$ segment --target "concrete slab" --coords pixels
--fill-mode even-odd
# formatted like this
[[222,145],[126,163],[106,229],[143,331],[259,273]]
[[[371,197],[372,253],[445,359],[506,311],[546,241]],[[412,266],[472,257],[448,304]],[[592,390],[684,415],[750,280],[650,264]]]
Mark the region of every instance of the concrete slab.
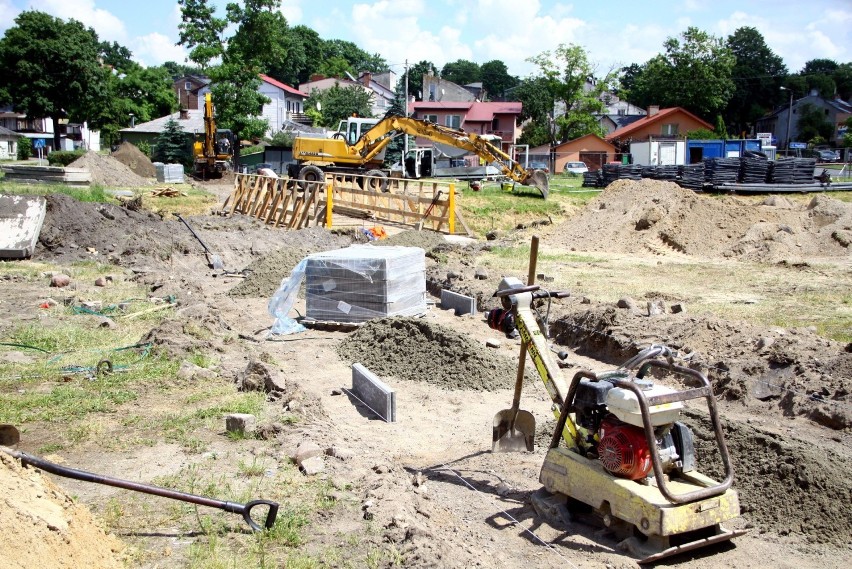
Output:
[[441,307],[445,309],[451,309],[455,310],[455,314],[459,316],[467,314],[473,314],[477,312],[476,300],[474,298],[456,293],[442,288],[441,293]]
[[44,197],[36,196],[25,196],[2,194],[0,198],[0,258],[7,259],[19,259],[31,257],[38,239],[46,214],[46,201]]
[[395,391],[387,385],[360,363],[354,363],[352,367],[352,390],[356,395],[360,399],[386,422],[396,422],[396,404]]

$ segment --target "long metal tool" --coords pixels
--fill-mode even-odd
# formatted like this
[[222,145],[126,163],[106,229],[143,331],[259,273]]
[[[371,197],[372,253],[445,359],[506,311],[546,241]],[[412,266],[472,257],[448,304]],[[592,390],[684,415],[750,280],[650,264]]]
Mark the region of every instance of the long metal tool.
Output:
[[[528,411],[520,410],[520,400],[524,375],[527,350],[527,343],[522,341],[521,346],[513,400],[511,408],[499,411],[495,416],[493,421],[492,452],[500,452],[533,451],[536,424],[535,417]],[[534,285],[535,281],[539,240],[538,236],[533,236],[531,243],[528,278],[528,286]]]
[[187,227],[198,242],[202,245],[210,267],[217,270],[224,270],[224,264],[220,256],[212,252],[188,222],[178,213],[173,214]]
[[[36,456],[0,445],[0,451],[20,460],[24,466],[31,466],[59,476],[116,487],[223,510],[232,513],[240,514],[253,531],[260,531],[273,528],[278,513],[279,503],[267,500],[253,500],[243,504],[208,498],[165,488],[114,478],[76,469],[65,467]],[[16,428],[4,424],[1,431],[2,440],[15,445],[19,436]],[[261,526],[252,517],[252,510],[258,507],[267,507],[266,518]]]
[[422,218],[417,222],[416,227],[417,231],[421,231],[423,228],[425,222],[440,199],[443,191],[438,191],[433,198],[426,210]]

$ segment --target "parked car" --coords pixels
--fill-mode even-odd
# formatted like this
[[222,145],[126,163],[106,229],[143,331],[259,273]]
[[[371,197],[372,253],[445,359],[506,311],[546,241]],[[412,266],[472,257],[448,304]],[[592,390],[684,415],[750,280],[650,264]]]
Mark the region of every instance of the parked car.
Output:
[[583,162],[567,162],[564,167],[564,172],[579,175],[581,175],[589,171],[587,165]]
[[840,162],[840,157],[838,151],[828,150],[816,150],[816,157],[819,162]]
[[542,170],[546,173],[550,172],[548,164],[542,161],[531,161],[528,165],[528,169],[533,170]]

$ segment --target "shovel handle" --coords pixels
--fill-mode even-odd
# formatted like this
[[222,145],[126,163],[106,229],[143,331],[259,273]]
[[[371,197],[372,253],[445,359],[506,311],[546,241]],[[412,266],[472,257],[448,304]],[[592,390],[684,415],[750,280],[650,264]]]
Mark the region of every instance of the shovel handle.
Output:
[[[274,502],[266,500],[256,500],[243,504],[208,498],[165,488],[110,477],[89,472],[66,467],[23,452],[0,447],[0,450],[20,460],[23,465],[32,466],[53,474],[86,482],[91,482],[130,490],[209,507],[221,509],[228,512],[241,514],[248,525],[255,531],[260,531],[264,528],[269,529],[273,526],[277,516],[279,505]],[[261,505],[268,506],[269,510],[263,528],[251,518],[251,509]]]
[[[519,409],[525,368],[525,364],[527,352],[527,345],[522,340],[521,345],[512,407],[513,413],[512,422],[512,428]],[[535,282],[539,241],[539,236],[533,235],[531,242],[527,287],[524,288],[531,290],[536,290]]]
[[200,237],[195,231],[189,223],[178,213],[174,213],[175,216],[189,229],[192,234],[196,239],[202,246],[206,253],[210,254],[210,250]]

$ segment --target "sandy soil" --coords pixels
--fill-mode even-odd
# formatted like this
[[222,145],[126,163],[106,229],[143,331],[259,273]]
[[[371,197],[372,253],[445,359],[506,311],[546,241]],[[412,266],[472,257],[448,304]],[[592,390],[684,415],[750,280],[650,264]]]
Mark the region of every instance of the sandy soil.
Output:
[[[493,413],[509,407],[519,344],[488,328],[480,315],[458,317],[436,304],[424,318],[373,322],[352,333],[313,329],[282,341],[263,341],[271,320],[265,310],[269,294],[307,252],[340,247],[354,238],[313,229],[302,232],[275,232],[243,218],[200,217],[192,220],[213,250],[223,255],[227,269],[251,271],[237,281],[214,277],[196,243],[172,221],[107,206],[74,203],[53,196],[37,254],[41,260],[91,259],[91,248],[118,265],[147,268],[136,278],[162,283],[191,301],[181,315],[151,331],[160,348],[176,358],[200,350],[214,350],[221,358],[220,375],[238,378],[250,359],[274,361],[289,385],[286,396],[268,403],[272,415],[297,408],[304,420],[267,441],[245,441],[240,451],[286,462],[302,441],[349,450],[344,459],[327,458],[325,476],[339,492],[335,509],[313,519],[304,552],[311,554],[340,543],[341,534],[358,536],[348,548],[352,559],[361,559],[370,546],[393,544],[406,567],[634,567],[636,562],[615,548],[616,541],[579,522],[557,528],[539,519],[530,505],[553,421],[544,389],[530,377],[521,404],[538,419],[538,446],[534,453],[491,454]],[[671,313],[649,316],[644,299],[625,309],[601,299],[572,297],[552,308],[552,338],[569,353],[566,378],[579,369],[609,370],[654,341],[673,346],[685,364],[707,374],[716,390],[742,504],[742,516],[728,525],[751,531],[734,542],[666,562],[671,566],[688,568],[757,567],[846,567],[852,554],[852,451],[850,378],[852,347],[828,340],[807,329],[767,329],[709,314]],[[811,277],[794,266],[817,259],[840,268],[838,287],[850,287],[848,238],[852,207],[821,195],[805,203],[783,198],[754,201],[696,195],[666,182],[615,183],[571,220],[542,230],[542,251],[595,251],[667,265],[690,259],[759,261],[789,268],[788,280],[806,284]],[[482,311],[496,305],[489,297],[504,273],[523,278],[525,271],[490,266],[485,280],[474,279],[483,251],[501,242],[449,245],[427,233],[394,236],[397,244],[418,244],[427,250],[427,278],[433,295],[445,287],[477,297]],[[119,453],[91,447],[69,453],[67,459],[97,466],[114,476],[131,475],[147,480],[204,460],[163,442]],[[397,423],[384,423],[345,391],[351,384],[351,364],[358,361],[377,371],[397,392]],[[709,475],[718,475],[702,408],[690,408],[685,417],[695,432],[700,464]],[[59,482],[94,508],[101,509],[117,493],[81,483]],[[171,533],[150,532],[142,543],[155,552],[168,548],[178,566],[182,555]],[[50,426],[31,425],[27,451],[50,433]],[[225,452],[221,433],[208,433],[213,452]],[[205,328],[203,339],[185,333],[186,321]],[[501,244],[528,242],[530,234],[521,232]],[[551,288],[570,288],[574,283],[555,280]],[[500,342],[498,348],[486,348],[487,338]],[[691,299],[663,299],[666,306]],[[227,476],[227,464],[215,464]],[[303,300],[295,308],[304,315]]]

